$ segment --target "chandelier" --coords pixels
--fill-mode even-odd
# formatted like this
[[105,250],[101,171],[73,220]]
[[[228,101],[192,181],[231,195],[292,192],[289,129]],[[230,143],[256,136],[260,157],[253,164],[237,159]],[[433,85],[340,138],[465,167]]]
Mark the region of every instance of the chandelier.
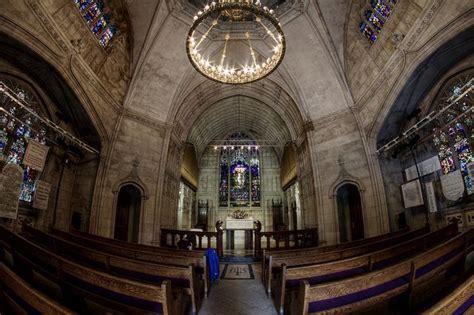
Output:
[[265,77],[275,70],[281,62],[284,56],[286,47],[284,35],[278,20],[274,15],[274,11],[261,4],[260,0],[220,0],[206,6],[194,16],[194,22],[188,34],[186,48],[188,57],[194,68],[207,78],[218,82],[232,84],[241,84],[253,82]]

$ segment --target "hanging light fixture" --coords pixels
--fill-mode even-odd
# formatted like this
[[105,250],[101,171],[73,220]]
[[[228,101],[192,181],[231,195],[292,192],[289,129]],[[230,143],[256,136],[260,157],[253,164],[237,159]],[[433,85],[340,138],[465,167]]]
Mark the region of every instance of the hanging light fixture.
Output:
[[206,6],[194,16],[194,23],[189,31],[186,46],[188,58],[196,70],[206,77],[217,82],[232,84],[241,84],[253,82],[263,78],[275,70],[281,62],[284,56],[286,47],[285,37],[280,24],[273,11],[261,4],[260,0],[220,0]]

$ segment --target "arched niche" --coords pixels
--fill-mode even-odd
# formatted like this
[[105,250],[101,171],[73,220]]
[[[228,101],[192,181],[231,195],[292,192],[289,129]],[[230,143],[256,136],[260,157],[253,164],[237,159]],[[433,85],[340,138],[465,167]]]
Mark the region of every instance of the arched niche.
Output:
[[115,192],[114,190],[115,198],[115,213],[113,237],[116,239],[129,242],[139,243],[141,238],[142,216],[146,196],[142,188],[134,182],[126,182],[119,186]]
[[362,201],[359,187],[355,182],[345,181],[335,189],[335,197],[337,205],[337,209],[339,230],[339,238],[341,242],[352,241],[364,238],[364,223],[362,207]]

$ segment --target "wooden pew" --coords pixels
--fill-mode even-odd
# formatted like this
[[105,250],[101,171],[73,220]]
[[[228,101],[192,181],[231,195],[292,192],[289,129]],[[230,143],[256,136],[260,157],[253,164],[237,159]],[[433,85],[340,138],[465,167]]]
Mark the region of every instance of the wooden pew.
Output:
[[195,276],[194,268],[192,264],[186,267],[177,266],[145,262],[113,255],[97,251],[93,249],[76,244],[47,233],[41,231],[24,225],[22,229],[22,235],[31,241],[61,256],[75,261],[84,265],[133,280],[153,284],[160,284],[165,280],[170,281],[173,288],[182,290],[186,294],[191,297],[192,313],[197,314],[200,289],[199,283]]
[[450,225],[443,228],[407,241],[385,249],[360,256],[352,258],[323,263],[308,264],[310,261],[303,262],[303,266],[283,264],[281,276],[277,280],[277,288],[276,305],[280,313],[284,313],[285,297],[290,289],[296,289],[302,280],[307,280],[310,285],[312,285],[342,279],[380,269],[391,264],[396,263],[427,250],[444,242],[457,234],[457,225]]
[[77,314],[46,296],[27,283],[6,266],[2,263],[0,263],[0,300],[4,309],[0,308],[0,314],[2,311],[6,314],[25,314],[38,313],[56,315]]
[[24,273],[26,268],[33,270],[48,279],[60,285],[65,291],[72,292],[75,299],[85,297],[97,303],[108,307],[113,310],[133,314],[151,312],[161,314],[182,314],[181,303],[173,303],[170,281],[164,281],[160,286],[156,286],[125,279],[92,269],[78,264],[54,254],[18,235],[14,235],[10,248],[13,250],[14,267]]
[[449,240],[422,254],[394,265],[362,275],[346,279],[334,281],[328,283],[311,286],[307,280],[303,281],[300,285],[297,301],[292,306],[292,314],[325,313],[353,312],[381,302],[403,293],[407,294],[408,306],[412,289],[460,262],[464,263],[467,253],[473,250],[474,230],[470,230]]
[[390,237],[379,237],[367,240],[366,244],[356,240],[355,246],[349,246],[349,243],[335,245],[317,248],[308,249],[304,251],[300,250],[292,250],[285,252],[273,252],[264,256],[262,268],[262,274],[263,282],[269,296],[271,295],[272,281],[272,277],[277,276],[281,273],[281,269],[284,263],[288,266],[298,266],[333,261],[357,256],[384,249],[400,243],[425,234],[429,232],[429,225],[417,230],[401,233],[390,233]]
[[[208,270],[204,253],[200,251],[179,250],[129,243],[79,232],[70,233],[55,229],[50,229],[51,234],[63,239],[82,246],[87,247],[110,254],[127,258],[168,265],[187,267],[194,264],[196,274],[201,276],[204,284],[204,288],[205,298],[208,295],[210,284],[208,276]],[[117,245],[125,243],[125,247]],[[134,249],[134,247],[147,250]]]
[[456,314],[469,314],[470,312],[474,312],[474,276],[472,276],[452,292],[425,312],[428,314],[441,315]]
[[138,251],[150,252],[163,253],[161,254],[203,258],[203,252],[196,250],[185,250],[174,248],[161,247],[149,245],[135,243],[123,241],[115,239],[92,234],[83,232],[73,229],[71,229],[69,233],[54,228],[50,228],[50,232],[59,236],[68,237],[68,234],[96,241],[114,245],[120,247]]
[[[373,237],[360,240],[325,246],[313,247],[314,248],[299,249],[281,250],[275,249],[267,250],[263,250],[262,259],[262,280],[265,284],[266,273],[265,270],[267,269],[269,262],[269,258],[270,256],[274,258],[281,257],[291,257],[309,254],[313,254],[341,250],[375,242],[381,241],[395,237],[409,232],[409,228],[406,228],[401,230],[393,232],[380,235]],[[425,226],[423,229],[429,232],[429,227]]]

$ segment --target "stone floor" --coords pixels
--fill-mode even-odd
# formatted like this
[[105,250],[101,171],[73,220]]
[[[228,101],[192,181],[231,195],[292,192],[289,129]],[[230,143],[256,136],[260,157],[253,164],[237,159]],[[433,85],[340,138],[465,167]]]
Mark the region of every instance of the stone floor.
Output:
[[[212,287],[208,298],[204,300],[200,310],[199,315],[254,315],[276,315],[277,312],[271,299],[267,297],[263,286],[260,279],[261,273],[261,269],[260,264],[252,264],[253,273],[254,279],[235,279],[230,280],[226,279],[220,279],[217,284]],[[234,278],[228,273],[233,271],[232,266],[239,266],[229,264],[226,278]],[[221,274],[226,265],[221,264]]]

